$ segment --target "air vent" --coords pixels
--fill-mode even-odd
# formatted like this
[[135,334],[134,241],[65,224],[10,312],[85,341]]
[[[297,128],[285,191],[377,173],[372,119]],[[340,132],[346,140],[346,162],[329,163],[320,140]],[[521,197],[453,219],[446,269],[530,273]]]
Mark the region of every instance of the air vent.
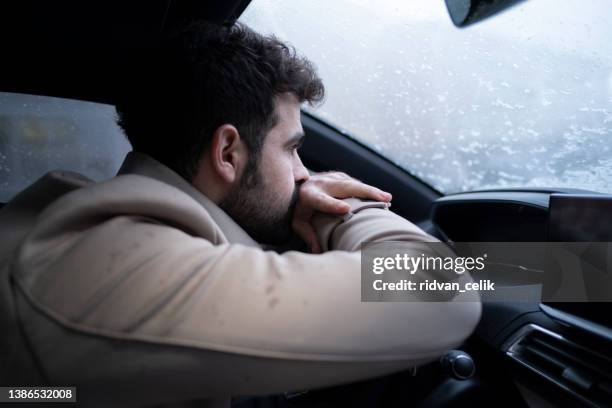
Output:
[[580,398],[589,405],[607,407],[612,405],[612,347],[595,349],[579,344],[553,332],[536,325],[530,324],[521,329],[506,342],[504,349],[509,357],[560,387]]

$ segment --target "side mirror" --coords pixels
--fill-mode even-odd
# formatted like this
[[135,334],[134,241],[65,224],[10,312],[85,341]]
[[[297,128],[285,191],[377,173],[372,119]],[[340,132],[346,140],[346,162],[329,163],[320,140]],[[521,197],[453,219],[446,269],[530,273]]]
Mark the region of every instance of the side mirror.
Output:
[[460,27],[464,27],[487,18],[504,10],[524,0],[445,0],[446,5],[450,15],[451,19],[455,26]]

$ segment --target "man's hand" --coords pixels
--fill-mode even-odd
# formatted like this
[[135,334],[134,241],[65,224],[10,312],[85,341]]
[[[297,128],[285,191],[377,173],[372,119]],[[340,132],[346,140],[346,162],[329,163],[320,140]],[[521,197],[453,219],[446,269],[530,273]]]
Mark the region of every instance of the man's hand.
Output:
[[341,172],[328,172],[313,175],[300,186],[299,196],[295,210],[292,225],[295,232],[310,248],[312,253],[321,253],[321,247],[317,239],[315,231],[311,223],[311,219],[314,213],[318,211],[335,215],[344,215],[350,211],[350,205],[340,199],[352,197],[387,202],[391,201],[392,195],[377,188],[363,183]]

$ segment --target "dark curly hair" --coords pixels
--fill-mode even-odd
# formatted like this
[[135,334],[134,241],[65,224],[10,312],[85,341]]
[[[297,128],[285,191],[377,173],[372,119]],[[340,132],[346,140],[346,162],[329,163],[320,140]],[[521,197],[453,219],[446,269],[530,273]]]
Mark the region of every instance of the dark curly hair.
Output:
[[257,167],[265,136],[277,122],[274,99],[276,95],[287,92],[293,93],[300,102],[318,103],[324,98],[324,87],[312,63],[297,54],[294,48],[285,44],[273,36],[264,36],[239,23],[227,27],[211,23],[196,23],[163,41],[150,58],[145,58],[141,62],[145,61],[125,85],[124,95],[117,103],[118,122],[135,150],[149,155],[166,165],[191,182],[195,176],[199,162],[215,130],[228,122],[236,127],[249,151],[249,168]]

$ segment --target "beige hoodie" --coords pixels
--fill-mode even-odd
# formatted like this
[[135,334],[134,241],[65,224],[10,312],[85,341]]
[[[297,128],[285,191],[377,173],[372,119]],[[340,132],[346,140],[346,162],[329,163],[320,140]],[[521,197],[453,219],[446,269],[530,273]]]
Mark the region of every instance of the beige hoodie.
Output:
[[383,375],[430,361],[466,340],[480,318],[481,306],[478,302],[428,302],[364,303],[360,300],[360,244],[365,241],[435,242],[415,225],[387,210],[384,204],[349,200],[353,209],[350,217],[319,216],[316,229],[326,252],[317,255],[294,251],[279,253],[262,249],[224,212],[175,173],[148,156],[131,153],[116,178],[96,184],[74,174],[57,172],[45,176],[0,211],[1,323],[9,329],[2,339],[8,379],[23,384],[77,385],[79,401],[86,406],[140,406],[208,398],[207,406],[223,406],[231,395],[262,395],[327,386]]

